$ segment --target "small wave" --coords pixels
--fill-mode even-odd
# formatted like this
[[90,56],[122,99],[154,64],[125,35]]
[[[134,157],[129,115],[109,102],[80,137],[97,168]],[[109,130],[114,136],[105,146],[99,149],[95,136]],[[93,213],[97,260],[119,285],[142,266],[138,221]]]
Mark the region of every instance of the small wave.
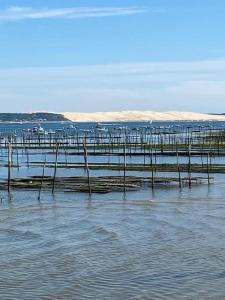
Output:
[[107,230],[106,228],[99,226],[101,227],[97,227],[96,229],[96,233],[99,234],[105,235],[109,236],[113,238],[117,238],[117,236],[118,236],[116,232]]
[[7,236],[7,238],[12,238],[12,236],[14,240],[20,240],[31,239],[40,238],[41,236],[42,235],[29,231],[23,232],[18,230],[10,229],[0,229],[0,235],[2,234]]

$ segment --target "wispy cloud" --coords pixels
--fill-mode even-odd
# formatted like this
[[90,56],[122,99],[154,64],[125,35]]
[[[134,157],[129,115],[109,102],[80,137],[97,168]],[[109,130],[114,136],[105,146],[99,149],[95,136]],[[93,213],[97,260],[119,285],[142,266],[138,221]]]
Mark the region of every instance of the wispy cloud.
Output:
[[[107,17],[120,16],[125,16],[138,14],[146,12],[145,8],[131,7],[87,7],[73,8],[75,7],[69,8],[40,8],[26,7],[13,6],[0,10],[0,21],[14,21],[34,19],[49,19],[64,18],[68,19],[87,18]],[[155,13],[159,12],[159,10],[154,10]]]
[[225,58],[221,60],[182,62],[159,62],[127,63],[103,65],[92,65],[60,67],[51,67],[19,69],[0,69],[0,103],[5,111],[12,109],[12,102],[14,110],[23,111],[43,110],[66,111],[97,111],[142,110],[169,111],[174,110],[208,112],[225,112],[224,104],[225,100]]

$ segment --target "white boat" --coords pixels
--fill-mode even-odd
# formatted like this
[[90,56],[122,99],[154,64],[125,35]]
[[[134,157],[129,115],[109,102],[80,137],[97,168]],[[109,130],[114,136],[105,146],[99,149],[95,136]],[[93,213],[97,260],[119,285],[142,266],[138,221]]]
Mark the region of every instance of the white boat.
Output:
[[45,130],[39,125],[39,126],[32,128],[32,130],[30,130],[34,133],[39,134],[45,134]]

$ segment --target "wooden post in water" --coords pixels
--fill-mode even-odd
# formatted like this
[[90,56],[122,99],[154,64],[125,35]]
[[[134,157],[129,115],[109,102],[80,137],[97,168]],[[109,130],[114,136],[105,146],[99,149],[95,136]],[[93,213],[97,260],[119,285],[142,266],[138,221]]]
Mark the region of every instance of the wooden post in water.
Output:
[[156,170],[157,158],[157,154],[156,141],[154,144],[154,151],[155,149],[154,154],[155,156],[154,157],[155,171],[156,174]]
[[11,182],[11,144],[9,141],[8,146],[8,192],[10,192]]
[[201,159],[201,161],[202,169],[204,165],[203,160],[203,145],[204,144],[200,145]]
[[18,146],[16,146],[16,152],[17,166],[18,171],[20,167],[19,163],[19,159]]
[[86,136],[83,144],[84,153],[85,167],[87,174],[88,183],[89,195],[91,196],[92,191],[91,188],[90,176],[89,169],[88,160],[88,156],[86,144]]
[[66,167],[68,167],[68,162],[67,155],[67,151],[66,146],[64,146],[64,150],[65,160]]
[[209,171],[209,152],[207,155],[207,174],[208,180],[208,184],[210,184],[210,180]]
[[125,134],[124,143],[124,172],[123,177],[124,189],[124,193],[126,193],[126,136]]
[[12,138],[10,143],[11,147],[11,166],[15,165],[14,164],[13,153],[14,155],[14,150],[13,145],[14,147],[13,142],[13,141]]
[[191,182],[192,184],[191,177],[191,145],[189,140],[188,147],[188,159],[189,157],[188,162],[188,177],[189,187],[191,187]]
[[52,194],[54,193],[55,187],[56,176],[58,161],[58,156],[59,146],[60,145],[56,144],[56,149],[55,164],[54,168],[53,183],[52,190]]
[[154,188],[154,176],[153,161],[153,152],[152,143],[151,145],[151,186],[153,190]]
[[43,165],[42,176],[42,177],[40,185],[38,197],[38,201],[40,201],[41,192],[43,185],[44,178],[45,174],[46,158],[46,157],[45,155],[45,160]]
[[144,160],[144,169],[146,165],[146,143],[145,145],[144,143],[143,148],[144,154],[143,152]]
[[29,156],[28,147],[25,147],[25,151],[27,160],[27,166],[29,169]]
[[177,142],[176,144],[176,151],[177,163],[177,167],[179,179],[179,187],[181,188],[182,187],[181,180],[181,173],[179,161],[179,155],[177,146]]

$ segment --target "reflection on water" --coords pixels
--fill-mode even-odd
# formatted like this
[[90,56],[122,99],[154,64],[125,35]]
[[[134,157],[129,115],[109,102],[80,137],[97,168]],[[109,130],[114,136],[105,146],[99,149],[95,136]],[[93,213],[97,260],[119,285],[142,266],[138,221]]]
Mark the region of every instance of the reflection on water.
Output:
[[225,176],[217,175],[216,185],[195,187],[191,189],[185,188],[180,191],[176,189],[155,189],[153,194],[149,191],[127,193],[126,198],[122,194],[94,195],[88,200],[85,195],[60,193],[53,196],[45,193],[41,201],[37,202],[37,193],[23,192],[12,193],[11,198],[1,193],[0,212],[0,290],[1,299],[114,299],[225,299],[225,205],[224,198]]

